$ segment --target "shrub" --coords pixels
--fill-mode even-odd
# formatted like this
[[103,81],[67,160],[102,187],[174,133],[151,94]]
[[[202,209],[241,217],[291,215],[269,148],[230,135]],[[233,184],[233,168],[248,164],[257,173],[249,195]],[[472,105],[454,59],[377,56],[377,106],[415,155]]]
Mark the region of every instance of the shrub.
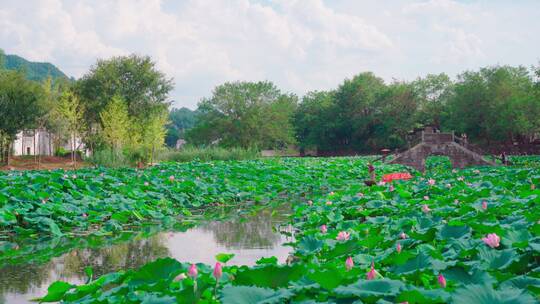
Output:
[[107,167],[127,167],[133,164],[128,157],[126,157],[124,153],[113,152],[111,149],[104,149],[102,150],[97,150],[89,157],[86,160],[92,164]]
[[254,159],[259,157],[260,155],[259,151],[255,149],[231,148],[209,147],[200,148],[196,147],[186,147],[181,150],[175,150],[169,149],[162,152],[157,156],[157,161],[164,161],[187,162],[195,160],[205,161],[218,160],[235,160]]

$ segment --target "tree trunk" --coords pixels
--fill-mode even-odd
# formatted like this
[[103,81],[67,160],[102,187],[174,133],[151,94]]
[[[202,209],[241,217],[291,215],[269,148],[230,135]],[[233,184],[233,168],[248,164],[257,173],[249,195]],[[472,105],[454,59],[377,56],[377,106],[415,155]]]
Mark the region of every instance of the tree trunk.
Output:
[[71,142],[72,147],[71,151],[72,165],[75,170],[75,164],[76,166],[75,159],[75,135],[73,132],[71,138],[72,139]]
[[36,160],[37,162],[37,168],[40,169],[40,156],[41,152],[40,145],[40,131],[38,131],[37,136],[37,154],[36,151],[36,146],[34,149],[34,154],[38,155],[37,156]]

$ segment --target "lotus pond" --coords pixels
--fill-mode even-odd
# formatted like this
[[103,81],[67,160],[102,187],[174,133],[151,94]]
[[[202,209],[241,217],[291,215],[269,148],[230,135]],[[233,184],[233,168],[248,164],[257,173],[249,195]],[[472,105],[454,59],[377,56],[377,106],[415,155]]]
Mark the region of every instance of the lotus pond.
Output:
[[[413,179],[367,186],[369,157],[347,158],[272,159],[230,162],[164,164],[144,170],[126,169],[86,169],[74,171],[37,171],[0,173],[0,293],[13,290],[12,285],[25,290],[25,272],[35,286],[51,285],[42,294],[26,293],[44,302],[87,303],[456,303],[539,303],[540,296],[540,159],[536,157],[516,158],[512,167],[483,167],[453,170],[441,160],[434,160],[425,174],[410,170]],[[378,180],[385,173],[408,172],[405,166],[375,164]],[[225,228],[242,222],[243,233]],[[248,246],[252,237],[268,246]],[[214,236],[205,238],[201,231],[211,232]],[[254,254],[248,250],[263,250]]]

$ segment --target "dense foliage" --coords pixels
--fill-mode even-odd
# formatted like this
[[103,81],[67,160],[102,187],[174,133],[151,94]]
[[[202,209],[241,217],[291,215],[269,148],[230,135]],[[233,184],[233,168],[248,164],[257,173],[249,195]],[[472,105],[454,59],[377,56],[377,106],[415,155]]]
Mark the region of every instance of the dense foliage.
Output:
[[423,125],[432,125],[440,129],[465,134],[473,141],[482,145],[522,143],[527,144],[537,140],[540,129],[540,85],[537,69],[528,70],[522,67],[496,66],[461,73],[454,82],[446,74],[430,75],[411,82],[395,82],[388,84],[371,73],[363,73],[346,80],[335,90],[327,92],[312,92],[305,95],[295,114],[294,124],[300,147],[326,150],[378,151],[382,148],[399,148],[404,146],[407,132]]
[[204,99],[199,103],[197,121],[194,127],[187,134],[188,141],[194,144],[205,145],[215,143],[228,147],[257,148],[261,149],[274,148],[282,148],[295,142],[291,118],[296,108],[297,98],[291,94],[283,94],[272,82],[234,82],[221,85],[216,87],[213,92],[212,97]]
[[[228,255],[216,257],[223,264],[222,273],[209,265],[198,264],[196,276],[188,260],[159,259],[137,270],[121,271],[90,280],[86,285],[76,286],[61,282],[53,283],[43,301],[56,301],[93,303],[192,302],[198,301],[232,303],[334,302],[395,303],[537,303],[540,292],[540,172],[538,166],[520,167],[540,163],[537,157],[527,157],[514,167],[491,167],[451,170],[441,161],[430,162],[426,176],[413,172],[413,179],[366,187],[362,182],[368,175],[365,158],[255,160],[257,161],[167,164],[144,170],[120,169],[90,169],[73,172],[14,172],[0,177],[2,223],[6,232],[19,234],[32,233],[68,234],[86,229],[95,233],[120,230],[126,225],[155,221],[173,221],[190,215],[188,211],[198,206],[238,205],[245,201],[264,202],[286,200],[294,203],[293,227],[295,240],[289,263],[284,266],[271,257],[260,260],[257,266],[227,266]],[[7,242],[3,256],[16,260],[25,250]],[[378,179],[382,174],[404,170],[400,166],[376,164]]]
[[43,91],[40,85],[34,82],[27,80],[21,72],[2,70],[0,68],[0,164],[7,161],[9,150],[11,146],[11,142],[19,131],[30,125],[36,125],[38,118],[44,110],[40,105],[40,101],[43,96]]

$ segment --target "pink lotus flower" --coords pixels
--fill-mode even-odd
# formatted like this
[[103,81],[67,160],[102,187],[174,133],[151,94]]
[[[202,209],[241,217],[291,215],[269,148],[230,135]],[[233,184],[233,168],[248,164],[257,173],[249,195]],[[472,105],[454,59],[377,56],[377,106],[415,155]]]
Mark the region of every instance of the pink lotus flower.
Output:
[[354,263],[351,257],[350,256],[346,259],[345,266],[347,270],[348,271],[349,271],[353,268],[354,264]]
[[350,236],[350,233],[344,231],[340,231],[337,236],[336,239],[339,241],[344,241],[349,240]]
[[361,198],[364,197],[364,194],[360,192],[355,195]]
[[307,204],[310,206],[312,206],[313,205],[313,201],[312,200],[308,200]]
[[402,250],[402,247],[400,243],[398,242],[396,246],[396,250],[399,254]]
[[426,214],[430,212],[431,210],[428,205],[424,204],[422,207],[422,212],[426,213]]
[[386,183],[383,181],[381,181],[376,184],[379,186],[384,186]]
[[327,232],[327,226],[324,224],[320,226],[320,232],[324,234],[328,233]]
[[447,185],[446,183],[446,186],[447,188],[451,188],[452,186],[452,185],[448,183]]
[[402,239],[407,239],[408,236],[406,236],[408,235],[403,232],[401,232],[400,237]]
[[88,215],[86,213],[83,213],[82,215],[85,219]]
[[100,173],[100,176],[103,177],[104,177],[104,173]]
[[535,190],[536,189],[536,185],[535,184],[531,184],[530,186],[530,190]]
[[463,178],[465,177],[461,176],[457,178],[458,181],[462,181],[465,179]]
[[327,201],[326,204],[328,206],[332,205],[332,202],[331,201]]
[[195,264],[191,264],[191,265],[188,270],[188,276],[192,277],[194,279],[197,277],[198,273],[197,266]]
[[454,169],[453,168],[452,173],[457,173],[457,171],[458,170]]
[[169,181],[173,182],[175,179],[176,178],[172,175],[170,176],[169,177]]
[[220,279],[223,273],[222,268],[222,266],[220,262],[216,262],[213,272],[213,276],[218,280]]
[[493,233],[489,234],[488,233],[487,237],[482,238],[483,242],[492,248],[494,248],[499,247],[500,243],[500,238],[497,234]]
[[77,175],[73,174],[75,175],[72,175],[72,178],[75,179],[77,178]]
[[432,186],[435,185],[436,181],[433,179],[429,179],[428,182],[428,184]]
[[334,195],[335,193],[333,191],[328,194],[330,195]]
[[149,182],[144,182],[144,186],[149,186]]
[[423,197],[424,200],[429,200],[430,198],[430,197],[426,195],[426,196]]
[[370,271],[368,272],[366,276],[367,280],[372,280],[376,278],[376,272],[374,267],[374,263],[372,262]]
[[443,288],[445,288],[447,284],[446,281],[445,277],[441,274],[439,273],[438,277],[438,281],[439,285]]
[[392,192],[395,190],[394,186],[391,184],[389,187],[389,191]]
[[482,208],[483,210],[487,210],[488,206],[486,201],[483,201],[482,204]]

